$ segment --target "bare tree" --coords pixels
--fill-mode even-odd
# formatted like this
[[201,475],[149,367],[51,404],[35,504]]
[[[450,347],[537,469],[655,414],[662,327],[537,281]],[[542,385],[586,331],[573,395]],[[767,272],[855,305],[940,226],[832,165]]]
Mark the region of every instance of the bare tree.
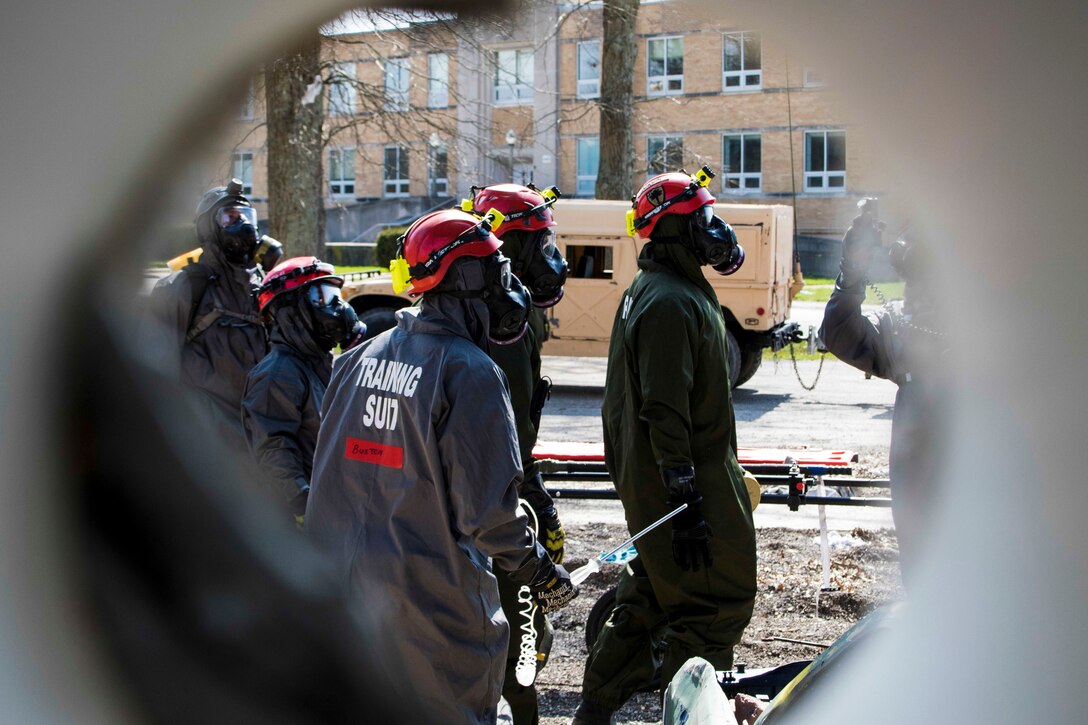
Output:
[[322,157],[323,142],[322,133],[323,114],[321,97],[312,93],[307,98],[307,90],[321,75],[321,37],[316,29],[302,47],[275,60],[265,68],[265,81],[268,166],[268,194],[269,234],[283,242],[289,256],[310,255],[324,257],[325,220]]
[[632,81],[636,52],[635,24],[639,7],[639,0],[604,0],[602,15],[603,33],[601,58],[600,115],[600,160],[595,196],[600,199],[627,199],[633,188],[634,154],[633,135],[631,121],[634,102],[632,88]]

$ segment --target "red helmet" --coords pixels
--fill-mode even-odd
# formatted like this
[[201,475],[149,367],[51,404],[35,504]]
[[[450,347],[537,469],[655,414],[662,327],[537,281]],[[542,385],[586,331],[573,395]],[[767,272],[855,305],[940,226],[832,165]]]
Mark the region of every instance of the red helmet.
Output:
[[278,296],[319,280],[325,280],[342,287],[345,279],[336,275],[334,266],[311,256],[291,258],[280,263],[269,272],[258,291],[259,312],[263,314],[270,303]]
[[637,235],[646,238],[650,236],[658,220],[663,216],[669,214],[689,214],[708,204],[714,203],[715,199],[707,188],[711,179],[715,176],[708,166],[704,166],[694,175],[689,175],[683,172],[676,172],[661,174],[653,177],[646,182],[632,199],[632,208],[627,215],[628,234],[633,237]]
[[461,209],[481,216],[491,209],[497,210],[504,216],[503,231],[520,230],[534,231],[555,226],[551,207],[561,195],[555,186],[543,190],[512,183],[505,183],[484,187],[472,187],[472,198],[463,200]]
[[428,214],[414,222],[401,238],[397,256],[390,264],[395,290],[398,294],[410,285],[409,294],[415,296],[434,288],[441,282],[450,266],[457,259],[465,256],[486,257],[498,250],[502,242],[492,233],[502,222],[502,213],[492,209],[482,219],[463,210],[447,209]]

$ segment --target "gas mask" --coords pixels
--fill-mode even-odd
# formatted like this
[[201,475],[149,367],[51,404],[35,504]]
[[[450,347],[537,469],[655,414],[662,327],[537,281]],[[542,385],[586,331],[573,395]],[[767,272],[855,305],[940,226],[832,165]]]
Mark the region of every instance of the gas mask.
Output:
[[249,267],[252,264],[258,241],[256,210],[249,206],[232,205],[222,207],[213,213],[214,228],[218,245],[230,263]]
[[562,299],[569,266],[555,244],[555,232],[549,228],[528,234],[517,257],[515,272],[529,292],[533,306],[543,308],[554,306]]
[[450,268],[441,290],[457,297],[481,299],[487,308],[489,317],[488,339],[491,343],[502,346],[512,344],[520,340],[527,331],[528,312],[532,302],[528,292],[511,270],[510,261],[497,252],[487,257],[462,257]]
[[254,260],[261,268],[266,275],[279,263],[283,255],[283,247],[281,242],[267,235],[262,235],[256,248],[254,255]]
[[339,285],[327,282],[316,282],[309,285],[303,290],[302,315],[316,343],[324,350],[330,351],[335,346],[350,339],[356,331],[359,321],[353,308],[343,301]]
[[745,258],[744,248],[739,244],[731,226],[714,214],[711,205],[705,205],[690,215],[690,230],[696,254],[702,264],[711,266],[717,273],[724,276],[735,273],[743,263]]

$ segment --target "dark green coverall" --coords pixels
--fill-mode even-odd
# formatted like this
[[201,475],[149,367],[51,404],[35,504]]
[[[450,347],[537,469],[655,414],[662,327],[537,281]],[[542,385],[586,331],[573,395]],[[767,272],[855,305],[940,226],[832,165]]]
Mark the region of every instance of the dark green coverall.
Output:
[[638,558],[621,573],[616,607],[589,655],[583,683],[583,700],[615,711],[639,688],[649,683],[655,670],[651,641],[662,635],[666,646],[661,679],[666,684],[689,657],[702,656],[720,670],[732,667],[733,649],[751,618],[756,591],[756,547],[751,510],[741,468],[737,462],[734,416],[728,380],[726,330],[719,304],[693,253],[680,243],[649,242],[639,256],[640,271],[621,301],[612,331],[602,412],[606,463],[623,503],[629,530],[636,533],[671,510],[660,470],[692,465],[704,515],[714,534],[709,542],[713,565],[696,571],[682,571],[673,560],[670,525],[663,525],[637,542]]
[[[490,355],[507,376],[517,432],[523,473],[523,484],[531,485],[537,471],[537,463],[531,454],[537,439],[537,430],[530,417],[530,405],[534,390],[541,378],[541,348],[546,338],[546,319],[543,311],[534,307],[529,312],[529,328],[523,338],[513,345],[502,346],[491,344]],[[494,572],[498,581],[501,606],[510,624],[510,639],[502,694],[511,707],[516,725],[535,725],[538,721],[537,693],[534,686],[524,687],[516,681],[515,670],[527,621],[524,611],[525,605],[518,603],[519,585],[511,580],[506,571],[496,568]],[[538,653],[549,654],[552,638],[552,627],[538,607],[533,618],[533,627],[537,634],[535,646]],[[542,527],[537,526],[538,539],[545,541]],[[538,662],[538,670],[544,666],[545,659]]]

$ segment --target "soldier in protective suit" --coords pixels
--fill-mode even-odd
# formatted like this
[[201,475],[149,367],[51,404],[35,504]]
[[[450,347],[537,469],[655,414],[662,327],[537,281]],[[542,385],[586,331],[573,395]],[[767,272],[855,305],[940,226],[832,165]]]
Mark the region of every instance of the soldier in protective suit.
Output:
[[417,307],[397,311],[397,327],[363,343],[337,361],[324,403],[305,527],[332,547],[356,603],[394,634],[396,656],[404,662],[421,698],[449,723],[494,723],[501,692],[509,629],[501,610],[492,562],[528,591],[545,613],[567,604],[577,593],[564,569],[554,564],[538,542],[516,500],[522,470],[505,376],[485,352],[491,344],[509,342],[523,335],[529,301],[491,231],[502,215],[491,212],[482,220],[462,210],[444,210],[423,217],[408,228],[393,266],[394,287],[423,297]]
[[665,642],[662,682],[667,683],[687,659],[699,655],[721,670],[732,667],[733,651],[752,615],[756,590],[756,548],[749,496],[736,455],[736,436],[727,365],[726,326],[719,302],[700,267],[710,264],[720,275],[736,272],[745,256],[730,226],[713,214],[713,198],[706,187],[713,175],[706,166],[695,176],[673,172],[652,177],[639,191],[628,214],[628,234],[649,238],[639,256],[639,272],[623,297],[612,330],[602,412],[606,464],[623,503],[629,531],[636,532],[683,504],[688,507],[667,526],[659,527],[635,544],[639,555],[620,575],[615,608],[589,654],[575,723],[606,723],[636,690],[651,683],[655,668],[653,641]]
[[257,217],[238,180],[233,178],[226,187],[215,187],[204,194],[197,207],[195,217],[196,231],[202,250],[198,260],[158,281],[151,293],[147,317],[142,328],[141,346],[152,363],[184,384],[199,391],[201,400],[226,444],[241,450],[245,445],[239,410],[248,372],[269,352],[266,332],[260,320],[254,294],[262,279],[253,258],[258,246]]
[[339,296],[344,279],[336,275],[334,267],[313,257],[299,257],[287,260],[272,269],[259,290],[258,299],[260,313],[270,324],[271,351],[249,373],[241,407],[241,416],[249,449],[261,470],[265,483],[299,520],[304,515],[310,484],[314,451],[319,428],[321,407],[332,370],[332,348],[359,339],[364,331],[353,309]]
[[[507,377],[517,431],[523,475],[517,494],[531,507],[537,521],[537,533],[553,561],[560,565],[564,559],[565,533],[551,497],[546,490],[532,451],[536,443],[541,412],[551,384],[541,377],[541,347],[546,339],[547,323],[543,310],[556,304],[562,297],[569,266],[555,244],[553,206],[560,193],[554,186],[541,192],[533,187],[507,183],[472,189],[472,198],[464,200],[462,207],[480,216],[495,208],[505,216],[499,232],[504,255],[510,259],[514,274],[528,290],[532,302],[525,335],[506,344],[490,345],[490,355]],[[538,609],[530,613],[518,597],[520,586],[501,570],[496,572],[503,610],[512,627],[503,691],[504,698],[510,704],[515,725],[535,725],[538,721],[537,693],[528,673],[517,671],[530,647],[537,655],[532,673],[544,667],[551,646],[553,627]]]
[[889,461],[895,526],[899,546],[901,572],[908,589],[915,578],[927,527],[938,493],[933,487],[942,457],[941,441],[946,440],[941,402],[948,399],[945,377],[941,374],[940,363],[948,348],[948,337],[938,329],[933,299],[919,241],[897,239],[887,251],[892,266],[905,282],[904,300],[883,304],[882,309],[868,315],[862,312],[868,270],[873,254],[884,251],[882,240],[883,225],[877,218],[875,199],[859,202],[861,210],[844,237],[840,270],[834,290],[826,306],[819,335],[825,347],[839,359],[867,373],[895,382],[898,386],[894,409]]

